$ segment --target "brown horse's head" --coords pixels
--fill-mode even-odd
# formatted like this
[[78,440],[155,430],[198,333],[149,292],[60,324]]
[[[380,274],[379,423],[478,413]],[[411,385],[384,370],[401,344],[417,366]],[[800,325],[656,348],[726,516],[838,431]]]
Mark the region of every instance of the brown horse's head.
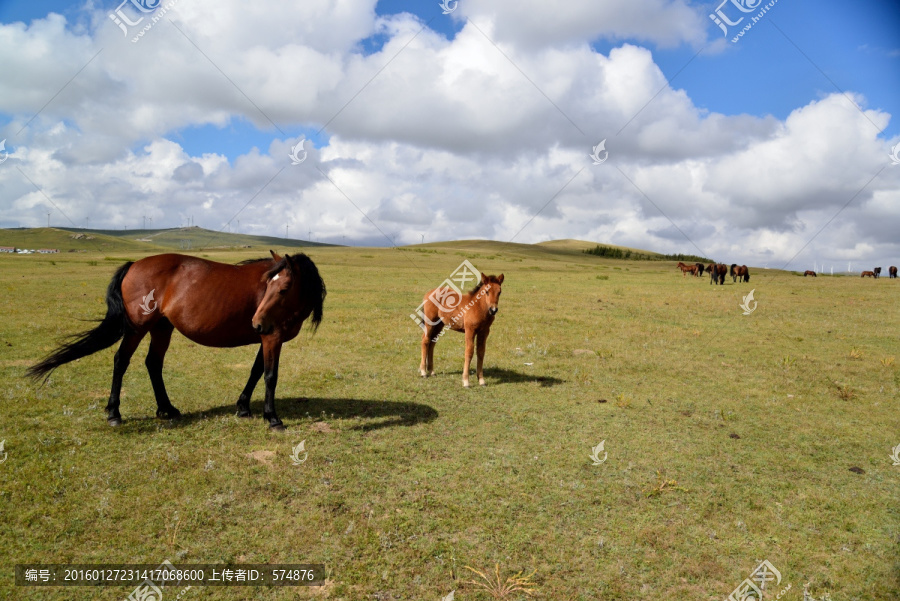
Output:
[[312,314],[313,326],[316,330],[321,321],[323,304],[326,293],[325,287],[316,267],[308,257],[302,253],[292,257],[288,255],[282,257],[270,250],[275,264],[264,274],[263,279],[266,285],[266,290],[251,321],[252,326],[256,332],[262,335],[270,334],[276,327],[285,324],[294,324],[298,319],[302,321]]
[[489,315],[494,316],[498,311],[498,304],[501,293],[501,286],[504,279],[504,275],[494,276],[488,276],[482,273],[481,281],[476,287],[475,291],[480,296],[484,297],[488,307],[488,311]]

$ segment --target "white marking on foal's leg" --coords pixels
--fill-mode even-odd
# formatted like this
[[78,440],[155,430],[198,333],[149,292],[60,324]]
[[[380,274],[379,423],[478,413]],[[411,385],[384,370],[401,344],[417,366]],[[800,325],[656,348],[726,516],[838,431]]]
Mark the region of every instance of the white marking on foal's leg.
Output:
[[479,385],[484,386],[486,385],[485,379],[482,377],[480,378],[479,379]]

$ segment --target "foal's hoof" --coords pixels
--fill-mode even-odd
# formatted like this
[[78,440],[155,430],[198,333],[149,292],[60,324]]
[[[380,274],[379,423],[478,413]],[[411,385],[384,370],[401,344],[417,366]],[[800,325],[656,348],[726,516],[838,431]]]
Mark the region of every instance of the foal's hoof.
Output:
[[463,388],[468,388],[470,387],[470,383],[467,381],[463,382]]
[[158,409],[156,413],[156,417],[162,419],[172,420],[181,418],[181,412],[173,406],[166,408],[162,409]]
[[482,386],[486,386],[486,381],[484,379],[480,379],[479,381],[479,385]]
[[116,427],[122,425],[123,421],[121,417],[108,417],[107,420],[109,426]]

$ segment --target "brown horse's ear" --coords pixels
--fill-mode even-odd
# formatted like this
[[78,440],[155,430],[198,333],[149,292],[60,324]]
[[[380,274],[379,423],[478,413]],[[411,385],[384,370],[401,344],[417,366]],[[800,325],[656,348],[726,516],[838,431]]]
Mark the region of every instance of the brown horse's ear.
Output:
[[282,257],[280,256],[274,251],[270,249],[270,254],[271,254],[274,261],[278,262],[280,261]]
[[498,283],[502,284],[504,279],[504,274],[501,273],[498,277]]

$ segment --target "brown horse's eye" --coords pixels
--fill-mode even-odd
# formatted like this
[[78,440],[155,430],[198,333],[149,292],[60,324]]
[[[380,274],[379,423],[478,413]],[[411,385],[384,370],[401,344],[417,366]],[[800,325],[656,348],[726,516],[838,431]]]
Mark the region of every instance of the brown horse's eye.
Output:
[[287,291],[287,289],[282,289],[280,290],[279,291],[279,295],[283,296],[286,295]]

